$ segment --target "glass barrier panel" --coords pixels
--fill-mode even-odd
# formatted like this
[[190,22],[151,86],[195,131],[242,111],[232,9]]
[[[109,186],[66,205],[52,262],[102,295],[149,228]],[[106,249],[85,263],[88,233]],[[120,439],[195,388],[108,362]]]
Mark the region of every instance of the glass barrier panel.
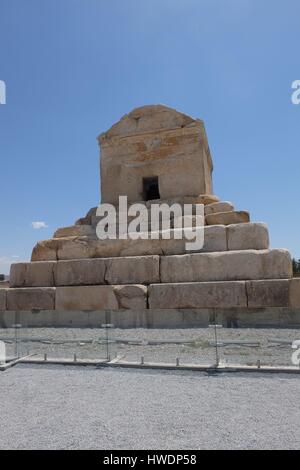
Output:
[[219,323],[223,323],[223,327],[218,330],[218,343],[221,364],[229,366],[254,366],[259,367],[263,366],[278,367],[296,367],[295,358],[298,353],[300,358],[300,325],[298,312],[293,312],[289,309],[279,308],[257,310],[256,311],[247,313],[240,317],[237,322],[231,321],[229,329],[226,319],[226,312],[219,313]]
[[0,321],[0,366],[5,365],[13,360],[17,359],[18,355],[18,349],[16,339],[16,330],[15,326],[16,322],[15,313],[13,312],[1,312]]

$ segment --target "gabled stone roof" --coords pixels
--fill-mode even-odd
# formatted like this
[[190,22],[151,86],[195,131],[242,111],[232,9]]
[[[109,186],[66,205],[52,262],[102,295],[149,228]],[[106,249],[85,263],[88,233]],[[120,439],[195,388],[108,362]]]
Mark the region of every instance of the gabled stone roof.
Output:
[[125,115],[107,131],[101,134],[98,138],[99,142],[110,138],[121,137],[168,129],[182,128],[187,126],[203,124],[201,120],[193,118],[172,108],[160,104],[158,105],[147,105],[142,107],[136,108],[128,114]]

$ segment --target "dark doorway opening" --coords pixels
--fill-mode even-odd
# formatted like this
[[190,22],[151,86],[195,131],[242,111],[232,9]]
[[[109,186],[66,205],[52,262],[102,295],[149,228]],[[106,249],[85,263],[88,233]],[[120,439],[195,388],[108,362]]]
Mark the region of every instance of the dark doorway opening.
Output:
[[158,182],[158,178],[156,175],[155,177],[151,177],[143,178],[143,192],[144,200],[148,201],[146,200],[160,199],[159,186]]

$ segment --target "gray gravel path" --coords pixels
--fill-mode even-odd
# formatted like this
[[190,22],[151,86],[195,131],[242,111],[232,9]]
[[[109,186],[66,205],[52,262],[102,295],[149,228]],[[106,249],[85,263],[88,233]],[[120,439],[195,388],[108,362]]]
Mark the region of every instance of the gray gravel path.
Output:
[[59,366],[35,366],[19,365],[0,374],[1,403],[0,408],[0,449],[202,449],[300,449],[300,410],[299,405],[300,377],[279,375],[273,376],[254,374],[250,376],[241,374],[213,376],[197,373],[164,372],[63,367]]

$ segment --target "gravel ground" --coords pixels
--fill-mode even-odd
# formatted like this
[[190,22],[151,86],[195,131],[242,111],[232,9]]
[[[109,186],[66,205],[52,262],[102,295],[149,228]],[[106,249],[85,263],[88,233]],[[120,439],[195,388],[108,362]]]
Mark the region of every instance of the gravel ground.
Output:
[[300,411],[298,401],[300,390],[300,380],[297,376],[227,374],[215,376],[197,373],[166,372],[53,366],[35,366],[19,365],[0,374],[1,402],[0,449],[224,449],[300,449]]
[[[214,330],[209,328],[189,329],[112,329],[108,331],[111,342],[108,346],[109,354],[112,359],[117,355],[128,361],[139,361],[143,355],[146,362],[167,362],[175,364],[178,357],[181,364],[203,364],[207,365],[215,363],[216,353],[214,345]],[[222,364],[233,364],[252,365],[259,359],[263,365],[275,365],[292,366],[291,357],[292,353],[291,344],[293,340],[300,339],[300,329],[231,329],[223,328],[218,331],[218,341],[251,341],[252,345],[239,344],[222,346],[218,349]],[[103,329],[55,328],[40,328],[28,329],[24,328],[17,332],[21,340],[19,346],[19,354],[24,356],[27,352],[35,353],[40,356],[47,352],[49,358],[71,358],[75,353],[79,359],[105,359],[107,355],[106,344],[99,342],[99,338],[105,338],[106,333]],[[0,329],[0,338],[14,338],[15,331],[11,329]],[[9,356],[13,356],[15,352],[15,344],[12,340],[7,346],[7,352]],[[23,341],[29,337],[40,338],[42,342]],[[113,341],[121,339],[128,340],[134,340],[126,344]],[[150,341],[160,341],[166,343],[151,345],[146,343]],[[287,342],[282,344],[271,343],[275,339]],[[172,340],[178,340],[182,344],[168,344]],[[134,344],[135,340],[143,343]],[[70,341],[63,345],[62,341]]]

